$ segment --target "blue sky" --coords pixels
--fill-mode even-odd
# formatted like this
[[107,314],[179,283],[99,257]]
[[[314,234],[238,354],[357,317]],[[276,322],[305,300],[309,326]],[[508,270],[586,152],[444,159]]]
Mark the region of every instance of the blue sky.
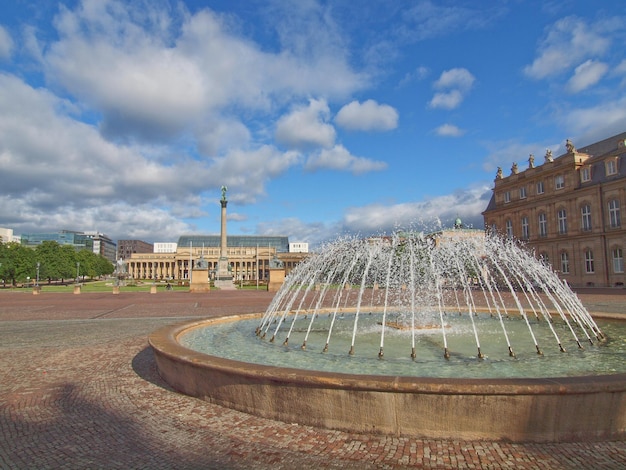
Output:
[[450,226],[455,218],[480,228],[498,165],[508,174],[513,161],[525,168],[530,153],[541,159],[548,147],[558,157],[568,137],[578,148],[626,130],[626,4],[622,1],[396,1],[114,0],[48,1],[4,0],[0,5],[0,226],[19,233],[62,230],[99,230],[118,240],[176,241],[181,234],[219,234],[221,185],[228,186],[228,233],[286,235],[293,241],[315,245],[345,233],[380,234],[399,229]]

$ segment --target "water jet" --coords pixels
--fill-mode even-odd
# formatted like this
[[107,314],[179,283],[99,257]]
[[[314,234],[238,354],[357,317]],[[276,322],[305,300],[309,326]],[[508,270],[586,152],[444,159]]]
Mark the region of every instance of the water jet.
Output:
[[597,323],[567,285],[550,269],[512,241],[482,234],[470,237],[460,235],[436,240],[419,234],[398,234],[366,240],[352,238],[338,239],[292,271],[264,314],[198,321],[159,330],[150,336],[160,374],[176,390],[225,406],[272,419],[356,432],[370,432],[438,438],[506,440],[544,442],[624,438],[626,431],[626,372],[623,359],[626,348],[626,328],[622,322]]

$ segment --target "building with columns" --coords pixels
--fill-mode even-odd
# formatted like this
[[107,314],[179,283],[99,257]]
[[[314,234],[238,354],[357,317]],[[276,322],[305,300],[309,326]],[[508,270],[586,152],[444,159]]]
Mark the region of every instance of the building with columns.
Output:
[[555,157],[548,149],[541,163],[536,163],[533,154],[528,160],[528,167],[522,170],[513,162],[510,174],[506,176],[498,169],[491,199],[483,214],[485,224],[488,229],[500,232],[507,237],[517,239],[535,252],[536,256],[551,264],[561,278],[574,287],[609,286],[624,287],[626,280],[624,270],[624,251],[626,247],[626,228],[622,221],[621,211],[626,205],[626,132],[578,149],[567,139],[565,154]]
[[[202,257],[208,264],[210,278],[215,279],[222,254],[221,235],[184,235],[179,238],[176,253],[134,253],[125,260],[128,274],[132,279],[147,279],[189,281],[189,269]],[[300,262],[307,257],[309,253],[289,253],[289,242],[286,236],[226,236],[226,256],[229,266],[228,270],[232,276],[233,282],[250,281],[268,281],[270,261],[275,257],[284,262],[286,275]]]

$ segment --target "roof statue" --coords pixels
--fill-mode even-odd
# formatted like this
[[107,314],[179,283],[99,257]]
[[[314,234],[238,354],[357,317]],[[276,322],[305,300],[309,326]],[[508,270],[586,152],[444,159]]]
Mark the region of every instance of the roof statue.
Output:
[[566,139],[566,146],[565,144],[568,153],[575,153],[576,151],[576,149],[572,142],[568,139]]
[[534,160],[534,155],[532,154],[531,153],[528,160],[529,164],[529,168],[533,168],[535,167]]
[[518,172],[518,166],[516,162],[514,162],[511,169],[512,174],[517,174]]
[[502,168],[500,167],[497,168],[496,179],[502,179]]
[[545,162],[553,162],[553,159],[552,152],[550,149],[546,149],[545,160]]

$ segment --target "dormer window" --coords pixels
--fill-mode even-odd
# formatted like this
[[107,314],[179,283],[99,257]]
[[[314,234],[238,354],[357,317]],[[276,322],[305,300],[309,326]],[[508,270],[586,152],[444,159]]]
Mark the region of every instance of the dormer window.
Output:
[[591,171],[590,167],[585,166],[587,167],[582,167],[580,170],[580,179],[582,183],[586,182],[591,181]]
[[608,176],[617,174],[617,162],[616,158],[608,159],[605,163],[606,175]]

